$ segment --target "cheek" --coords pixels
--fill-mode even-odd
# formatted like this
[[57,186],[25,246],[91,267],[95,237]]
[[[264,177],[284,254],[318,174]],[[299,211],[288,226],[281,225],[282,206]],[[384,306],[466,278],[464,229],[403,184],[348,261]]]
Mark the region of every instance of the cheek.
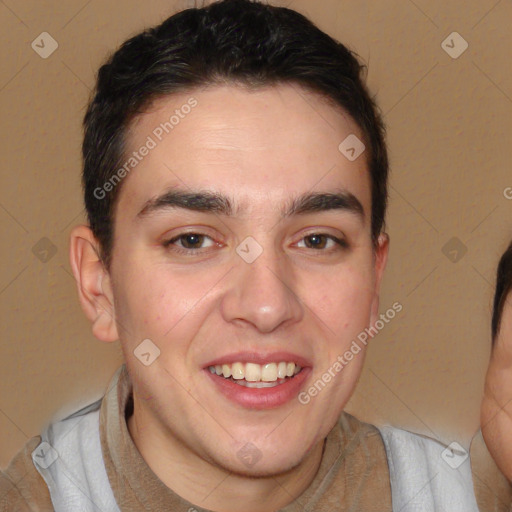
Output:
[[334,333],[346,333],[350,335],[356,334],[368,324],[370,317],[370,310],[373,297],[373,290],[370,275],[365,275],[348,268],[345,272],[331,275],[320,287],[316,286],[316,292],[309,294],[308,304]]
[[137,270],[127,273],[130,277],[121,281],[122,285],[115,290],[116,300],[116,316],[119,321],[131,326],[131,335],[139,337],[141,335],[145,337],[161,337],[190,310],[195,301],[191,291],[178,280],[172,279],[167,275],[159,271],[152,272]]
[[168,265],[147,263],[147,265],[132,265],[129,269],[125,269],[124,275],[130,277],[116,280],[120,285],[116,292],[116,318],[130,330],[128,337],[135,339],[154,338],[164,344],[178,335],[190,338],[202,323],[210,307],[209,295],[220,277],[214,272],[202,273],[173,269]]

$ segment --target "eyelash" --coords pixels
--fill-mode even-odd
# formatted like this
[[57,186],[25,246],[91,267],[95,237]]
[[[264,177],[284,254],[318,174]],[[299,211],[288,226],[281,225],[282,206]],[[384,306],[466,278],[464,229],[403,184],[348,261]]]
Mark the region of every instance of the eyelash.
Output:
[[[213,241],[211,237],[205,234],[197,232],[185,232],[187,233],[182,233],[171,239],[163,242],[162,245],[165,249],[170,249],[174,252],[188,256],[194,256],[203,254],[205,251],[200,249],[193,249],[181,248],[177,246],[171,248],[172,244],[184,237],[193,235],[206,237]],[[349,249],[349,245],[346,240],[338,238],[332,235],[325,233],[317,232],[319,233],[313,232],[301,238],[301,241],[306,238],[315,236],[325,237],[335,242],[338,246],[337,248],[328,250],[324,249],[306,248],[313,251],[318,252],[330,253],[336,250],[344,250]]]

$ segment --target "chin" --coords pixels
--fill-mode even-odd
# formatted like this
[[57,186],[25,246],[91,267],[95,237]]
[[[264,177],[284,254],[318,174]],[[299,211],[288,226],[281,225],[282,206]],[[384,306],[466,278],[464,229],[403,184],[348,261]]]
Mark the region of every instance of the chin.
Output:
[[227,469],[231,472],[239,476],[249,478],[272,478],[282,476],[299,466],[305,457],[300,458],[295,456],[287,458],[281,454],[280,459],[272,461],[264,461],[264,456],[257,462],[251,466],[238,462],[232,465],[234,466]]
[[242,477],[257,478],[274,477],[286,474],[301,464],[307,458],[308,454],[303,444],[296,447],[287,447],[286,451],[281,450],[277,447],[270,447],[259,449],[253,444],[249,442],[241,448],[237,447],[236,456],[233,458],[231,453],[226,452],[222,453],[211,453],[209,461],[215,465],[234,474]]

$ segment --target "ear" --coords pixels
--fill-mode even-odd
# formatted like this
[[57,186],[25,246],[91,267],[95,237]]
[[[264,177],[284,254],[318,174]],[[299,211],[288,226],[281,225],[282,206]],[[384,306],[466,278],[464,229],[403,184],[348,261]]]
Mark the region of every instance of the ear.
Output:
[[89,227],[84,225],[80,225],[73,228],[70,235],[70,264],[77,283],[79,298],[83,311],[92,324],[92,331],[95,337],[102,341],[109,342],[116,341],[118,337],[115,315],[113,295],[110,275],[106,270],[100,258],[100,246]]
[[381,233],[378,238],[378,244],[374,251],[374,270],[375,274],[374,289],[374,295],[371,307],[371,326],[377,321],[378,317],[380,290],[382,279],[387,262],[389,250],[389,237],[387,233]]

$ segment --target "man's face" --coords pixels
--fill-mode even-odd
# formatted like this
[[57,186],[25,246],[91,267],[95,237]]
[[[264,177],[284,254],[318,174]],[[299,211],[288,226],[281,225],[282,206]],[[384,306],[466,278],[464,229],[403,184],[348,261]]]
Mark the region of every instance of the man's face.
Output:
[[[157,442],[169,442],[212,463],[241,474],[277,474],[298,465],[314,446],[318,446],[334,425],[353,391],[363,364],[365,347],[338,373],[331,369],[376,314],[378,286],[388,244],[384,243],[374,254],[371,241],[371,192],[365,154],[350,162],[337,147],[351,133],[362,139],[360,128],[346,115],[323,102],[321,98],[296,87],[283,85],[252,92],[230,85],[162,98],[131,125],[128,154],[146,144],[150,135],[156,144],[125,179],[115,214],[115,237],[111,273],[118,332],[134,388],[135,415]],[[228,198],[229,208],[188,209],[157,198],[177,192],[185,194],[214,194]],[[154,133],[192,97],[198,102],[194,109],[182,108],[179,123],[159,140]],[[161,352],[147,367],[133,353],[148,338]],[[293,377],[275,380],[285,366],[278,363],[295,363],[303,369]],[[332,194],[305,202],[301,211],[290,212],[295,200],[309,194]],[[304,404],[296,396],[307,391],[320,379],[319,392]],[[224,364],[237,378],[214,375],[210,367]],[[261,371],[267,384],[251,383]],[[321,376],[330,369],[335,376],[329,381]]]

